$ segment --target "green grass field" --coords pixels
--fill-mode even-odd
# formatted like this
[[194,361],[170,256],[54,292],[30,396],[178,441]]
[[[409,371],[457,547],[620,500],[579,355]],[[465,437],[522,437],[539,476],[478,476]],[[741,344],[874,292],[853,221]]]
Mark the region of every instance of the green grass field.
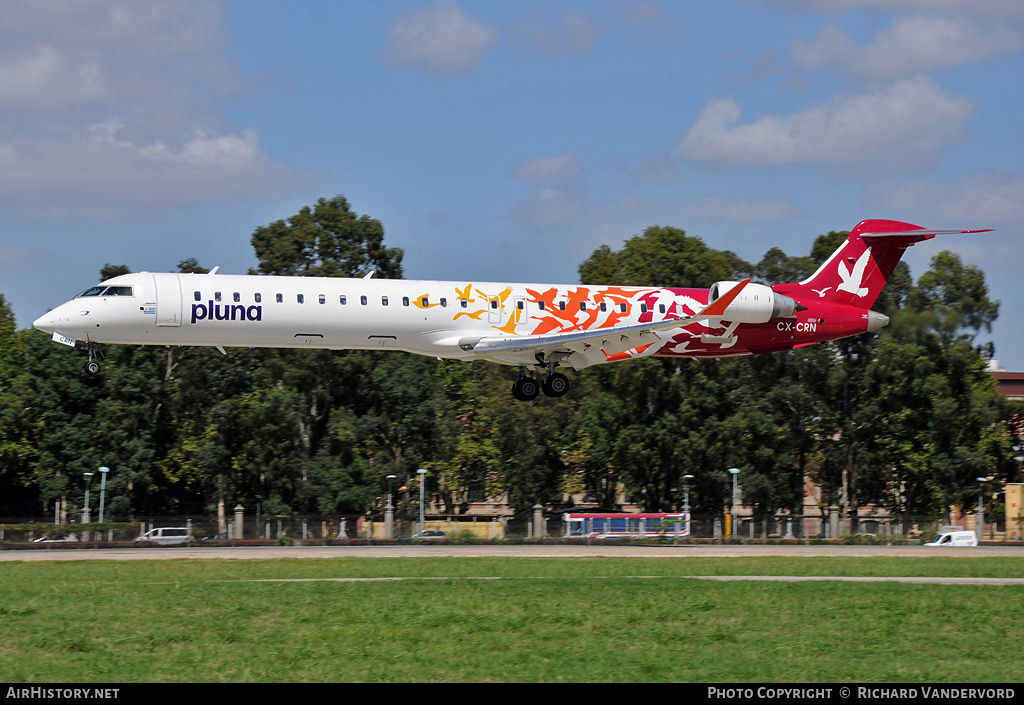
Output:
[[[652,559],[416,558],[18,562],[0,564],[0,682],[399,682],[593,682],[682,681],[705,682],[1019,682],[1024,587],[879,583],[724,583],[687,579],[694,575],[783,575],[1024,577],[1024,558],[774,558],[753,559],[713,558]],[[363,582],[252,582],[280,578],[384,578],[413,579]]]

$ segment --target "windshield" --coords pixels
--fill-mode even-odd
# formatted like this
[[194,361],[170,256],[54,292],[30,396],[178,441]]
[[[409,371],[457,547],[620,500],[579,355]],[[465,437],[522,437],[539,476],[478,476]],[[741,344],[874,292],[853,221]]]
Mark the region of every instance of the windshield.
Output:
[[96,296],[133,296],[133,291],[131,286],[113,286],[99,285],[91,288],[81,293],[76,298]]

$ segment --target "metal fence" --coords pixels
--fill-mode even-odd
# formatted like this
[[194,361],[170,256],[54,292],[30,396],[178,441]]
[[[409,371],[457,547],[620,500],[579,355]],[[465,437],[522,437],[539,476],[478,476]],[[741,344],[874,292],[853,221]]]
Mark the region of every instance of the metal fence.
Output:
[[[216,516],[152,517],[133,522],[110,522],[103,524],[68,524],[56,526],[44,520],[5,520],[0,525],[0,542],[23,543],[42,540],[48,543],[64,541],[130,542],[154,528],[187,527],[192,541],[326,541],[388,538],[383,515],[311,516],[248,516],[231,514],[221,522]],[[740,517],[732,527],[722,515],[693,515],[689,540],[783,541],[788,540],[856,540],[873,541],[926,539],[947,528],[945,518],[932,516],[914,517],[863,516],[853,531],[847,518],[788,515],[765,517]],[[516,517],[460,516],[429,517],[422,528],[444,530],[452,540],[480,540],[541,538],[560,539],[569,537],[562,514],[545,514],[538,527],[533,516]],[[1016,526],[1007,533],[999,521],[986,525],[983,540],[1022,540],[1024,536]],[[401,540],[411,538],[421,527],[416,519],[395,518],[390,537]],[[973,525],[959,527],[973,531]]]

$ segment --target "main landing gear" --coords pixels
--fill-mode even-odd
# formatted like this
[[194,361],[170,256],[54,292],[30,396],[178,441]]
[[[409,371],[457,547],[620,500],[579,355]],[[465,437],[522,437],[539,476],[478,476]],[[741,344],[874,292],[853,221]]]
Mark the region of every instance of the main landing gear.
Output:
[[549,369],[542,382],[538,383],[536,379],[521,372],[521,376],[515,381],[512,387],[512,393],[515,398],[522,401],[533,401],[541,390],[549,397],[563,397],[568,391],[570,386],[568,378],[563,374],[556,372],[552,369]]

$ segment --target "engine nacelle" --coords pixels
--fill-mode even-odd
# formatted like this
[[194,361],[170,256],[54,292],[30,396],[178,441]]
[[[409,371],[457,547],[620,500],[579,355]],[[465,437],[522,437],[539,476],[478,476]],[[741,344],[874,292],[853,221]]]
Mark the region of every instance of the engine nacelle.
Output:
[[[749,282],[726,309],[722,319],[743,323],[764,323],[775,318],[794,316],[797,309],[797,302],[788,296],[775,293],[770,287]],[[739,284],[734,281],[718,281],[710,288],[709,304],[730,291]]]

